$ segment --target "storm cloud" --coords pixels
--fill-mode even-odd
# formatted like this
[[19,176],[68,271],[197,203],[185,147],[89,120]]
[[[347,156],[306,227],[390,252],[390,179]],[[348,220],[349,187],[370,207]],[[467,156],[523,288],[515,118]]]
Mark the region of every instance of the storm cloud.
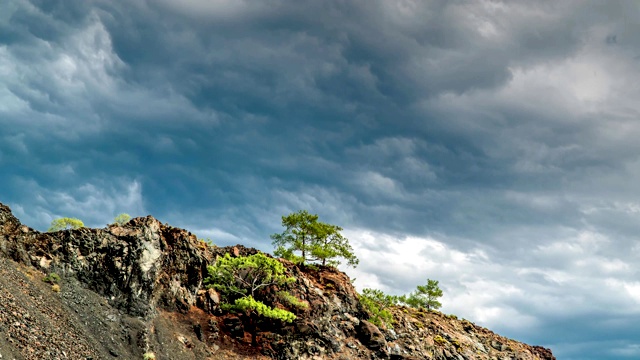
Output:
[[0,6],[0,197],[24,223],[44,231],[52,219],[62,216],[80,217],[89,226],[103,226],[123,211],[135,216],[151,215],[224,245],[240,243],[271,251],[269,235],[280,230],[280,216],[302,208],[319,214],[322,220],[342,226],[361,260],[358,269],[346,269],[359,288],[374,287],[400,295],[431,278],[440,280],[444,292],[443,311],[473,320],[504,335],[550,347],[561,360],[637,358],[640,354],[636,322],[640,315],[639,248],[640,220],[640,122],[639,23],[637,3],[612,1],[296,1],[274,0],[260,2],[215,0],[161,1],[101,1],[5,0]]

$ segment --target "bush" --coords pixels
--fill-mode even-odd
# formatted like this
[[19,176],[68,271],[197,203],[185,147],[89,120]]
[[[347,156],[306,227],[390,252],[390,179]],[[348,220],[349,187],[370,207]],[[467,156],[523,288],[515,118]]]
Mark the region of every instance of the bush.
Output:
[[440,335],[435,335],[433,339],[436,344],[443,345],[445,345],[449,342]]
[[62,218],[54,219],[51,223],[50,227],[46,232],[51,232],[70,229],[78,229],[84,227],[84,223],[80,220],[76,218],[66,218]]
[[155,360],[156,358],[154,353],[152,352],[148,352],[144,354],[143,355],[143,360]]
[[378,326],[393,324],[393,315],[388,310],[388,308],[398,303],[398,297],[385,294],[380,290],[376,289],[365,288],[360,296],[360,302],[371,315],[369,321]]
[[52,291],[56,292],[60,292],[61,289],[60,286],[61,285],[55,284],[54,285],[53,284],[51,288],[52,290]]
[[131,220],[131,216],[130,215],[125,213],[121,213],[114,218],[114,224],[120,225],[121,226],[130,221]]
[[46,276],[41,280],[44,282],[46,282],[52,284],[56,284],[60,281],[60,277],[58,274],[54,273],[50,273],[50,274]]

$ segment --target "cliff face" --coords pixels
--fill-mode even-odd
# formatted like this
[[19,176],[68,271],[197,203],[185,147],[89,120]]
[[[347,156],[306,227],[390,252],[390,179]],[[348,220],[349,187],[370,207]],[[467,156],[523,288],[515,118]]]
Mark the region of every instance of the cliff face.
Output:
[[[298,318],[291,324],[248,317],[221,311],[219,294],[203,287],[203,280],[207,275],[206,268],[217,256],[229,253],[233,256],[250,255],[258,251],[240,246],[224,248],[208,247],[187,231],[168,226],[151,217],[133,219],[123,226],[110,226],[104,229],[81,229],[42,234],[23,225],[11,213],[9,208],[0,203],[0,354],[3,358],[28,359],[56,358],[65,359],[141,359],[145,352],[154,352],[157,359],[382,359],[517,359],[522,360],[555,359],[548,349],[534,347],[504,338],[472,323],[441,314],[400,307],[393,309],[395,322],[392,329],[381,329],[366,321],[368,315],[358,302],[358,296],[346,274],[330,267],[302,268],[282,260],[290,275],[297,279],[287,290],[310,305],[305,309],[294,310]],[[59,293],[40,279],[53,271],[61,276]],[[274,294],[271,305],[284,307]]]

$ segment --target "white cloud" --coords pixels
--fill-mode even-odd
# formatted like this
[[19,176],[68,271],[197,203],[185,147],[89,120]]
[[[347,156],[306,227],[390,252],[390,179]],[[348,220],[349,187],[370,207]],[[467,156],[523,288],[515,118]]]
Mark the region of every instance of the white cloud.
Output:
[[[493,257],[495,249],[488,252],[481,249],[456,250],[448,246],[445,239],[410,237],[397,237],[365,230],[345,230],[345,236],[349,238],[360,261],[360,266],[355,269],[343,269],[351,276],[357,279],[355,286],[360,290],[366,287],[377,288],[391,294],[403,294],[412,291],[416,285],[424,284],[427,278],[439,280],[444,293],[442,300],[444,312],[451,313],[505,333],[523,333],[525,329],[541,329],[557,326],[564,321],[574,321],[578,318],[588,318],[596,313],[607,311],[611,317],[623,319],[631,314],[640,316],[640,286],[637,281],[617,281],[620,276],[632,279],[634,275],[631,264],[599,255],[599,250],[610,242],[600,234],[584,232],[538,247],[538,253],[530,253],[530,259],[524,258],[509,262]],[[545,262],[546,258],[553,259],[553,263]]]

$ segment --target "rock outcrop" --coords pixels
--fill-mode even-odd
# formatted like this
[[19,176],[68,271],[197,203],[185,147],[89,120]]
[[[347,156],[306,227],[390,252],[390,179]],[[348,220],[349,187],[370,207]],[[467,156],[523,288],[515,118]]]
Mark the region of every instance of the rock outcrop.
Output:
[[[153,352],[157,359],[365,359],[491,359],[548,360],[555,359],[548,349],[528,345],[504,338],[472,323],[439,313],[400,307],[392,309],[394,320],[393,328],[380,328],[370,322],[348,277],[332,267],[303,268],[281,259],[295,281],[286,289],[309,306],[293,310],[298,318],[290,324],[225,312],[220,307],[221,298],[217,292],[203,287],[209,265],[220,255],[245,256],[258,251],[240,246],[221,248],[208,246],[189,232],[163,224],[152,217],[136,218],[121,226],[111,225],[103,229],[83,229],[41,233],[21,224],[6,205],[0,205],[0,358],[31,359],[51,358],[86,359],[142,358],[142,353]],[[58,293],[40,279],[53,271],[61,276]],[[285,307],[279,301],[274,287],[270,301],[272,306]]]

